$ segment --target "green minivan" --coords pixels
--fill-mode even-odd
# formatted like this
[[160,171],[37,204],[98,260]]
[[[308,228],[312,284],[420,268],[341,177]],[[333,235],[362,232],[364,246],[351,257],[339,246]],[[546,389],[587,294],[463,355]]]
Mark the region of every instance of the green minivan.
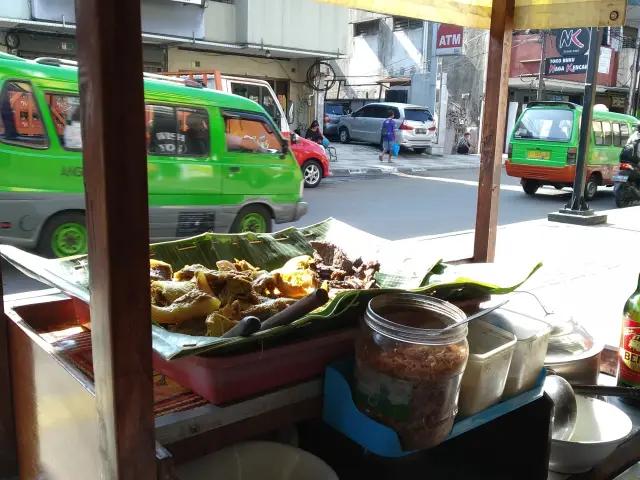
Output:
[[[534,195],[541,186],[550,185],[558,189],[573,186],[575,174],[582,112],[582,106],[567,102],[541,101],[529,103],[517,121],[509,142],[508,157],[505,163],[506,171],[509,176],[520,178],[524,192],[529,195]],[[637,119],[631,116],[605,111],[593,107],[592,132],[587,161],[587,171],[584,197],[589,201],[595,197],[599,186],[613,186],[612,177],[618,172],[620,152],[638,123]]]
[[[150,216],[150,236],[152,242],[160,242],[207,232],[272,232],[272,224],[296,221],[306,213],[307,205],[302,200],[304,184],[300,168],[271,118],[259,104],[243,97],[202,88],[194,83],[145,74],[145,110]],[[37,250],[42,255],[60,257],[85,253],[87,249],[87,231],[85,225],[85,205],[77,69],[73,62],[48,58],[28,60],[0,53],[0,243]]]

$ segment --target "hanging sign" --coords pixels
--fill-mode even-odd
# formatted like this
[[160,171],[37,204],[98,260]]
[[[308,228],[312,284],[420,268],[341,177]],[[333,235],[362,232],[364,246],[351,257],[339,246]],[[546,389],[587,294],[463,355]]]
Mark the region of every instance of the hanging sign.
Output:
[[562,75],[581,74],[586,73],[588,65],[588,55],[578,55],[571,57],[555,57],[546,59],[545,72],[545,76],[555,76]]
[[584,55],[588,52],[590,43],[590,32],[589,28],[581,27],[582,28],[564,29],[555,31],[556,45],[556,49],[560,55],[564,57],[567,56]]
[[437,29],[436,50],[436,56],[457,55],[461,55],[462,53],[464,27],[455,25],[443,24],[439,24]]

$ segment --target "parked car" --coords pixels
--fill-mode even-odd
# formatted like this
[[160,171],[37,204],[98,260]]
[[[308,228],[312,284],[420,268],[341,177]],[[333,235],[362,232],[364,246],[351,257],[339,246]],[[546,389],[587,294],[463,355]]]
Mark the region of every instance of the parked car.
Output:
[[352,111],[348,104],[325,104],[324,109],[325,114],[323,121],[323,134],[328,137],[338,137],[338,125],[341,118],[352,113]]
[[433,116],[428,108],[416,105],[397,103],[386,102],[367,104],[350,115],[342,117],[338,124],[339,139],[343,143],[347,143],[353,140],[372,143],[382,144],[382,135],[381,130],[382,122],[387,118],[390,110],[394,112],[395,121],[398,126],[397,135],[397,141],[401,147],[411,148],[417,153],[424,153],[435,139],[436,125]]
[[320,145],[293,132],[282,132],[282,136],[286,139],[290,141],[290,148],[296,160],[302,171],[304,180],[304,186],[307,188],[314,188],[318,186],[322,179],[329,176],[329,160],[324,148]]

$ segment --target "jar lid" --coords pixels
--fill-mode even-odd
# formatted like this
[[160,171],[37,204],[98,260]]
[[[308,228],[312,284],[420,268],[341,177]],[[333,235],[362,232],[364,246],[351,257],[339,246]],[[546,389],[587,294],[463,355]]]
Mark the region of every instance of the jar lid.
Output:
[[542,319],[549,323],[552,328],[545,364],[561,363],[584,358],[594,355],[602,349],[603,345],[596,341],[583,326],[579,325],[572,317],[565,314],[550,313]]

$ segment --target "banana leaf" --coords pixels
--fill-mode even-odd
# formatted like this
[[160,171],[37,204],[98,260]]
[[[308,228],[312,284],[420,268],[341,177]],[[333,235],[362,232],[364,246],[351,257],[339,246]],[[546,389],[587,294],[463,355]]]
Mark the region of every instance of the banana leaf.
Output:
[[[171,264],[174,269],[197,263],[213,269],[218,260],[244,259],[255,266],[268,270],[281,267],[290,258],[301,255],[311,255],[313,251],[310,241],[329,241],[339,246],[352,258],[362,256],[365,261],[378,260],[382,267],[376,278],[382,289],[342,292],[326,305],[289,325],[275,328],[244,338],[225,339],[214,337],[193,336],[170,332],[157,325],[152,325],[153,348],[165,359],[173,359],[194,354],[221,355],[242,353],[324,333],[330,330],[356,324],[370,299],[377,295],[394,291],[411,291],[447,299],[471,298],[514,291],[541,266],[502,268],[493,264],[453,266],[444,265],[434,252],[398,250],[393,242],[374,236],[334,219],[329,220],[301,229],[291,228],[272,234],[204,234],[197,237],[150,245],[151,257]],[[0,246],[0,254],[25,273],[86,302],[90,302],[89,281],[89,262],[86,255],[57,260],[46,260],[11,247]]]

